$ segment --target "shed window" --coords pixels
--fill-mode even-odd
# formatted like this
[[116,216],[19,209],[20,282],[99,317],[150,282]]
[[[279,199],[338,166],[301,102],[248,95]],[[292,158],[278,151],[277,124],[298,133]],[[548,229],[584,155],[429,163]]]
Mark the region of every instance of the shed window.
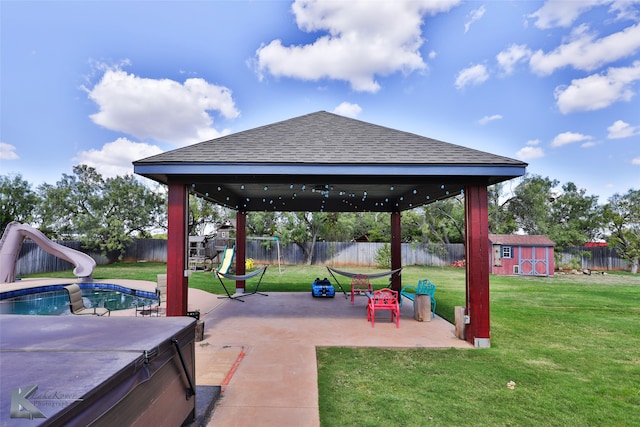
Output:
[[510,246],[503,246],[502,249],[502,258],[512,258],[512,247]]

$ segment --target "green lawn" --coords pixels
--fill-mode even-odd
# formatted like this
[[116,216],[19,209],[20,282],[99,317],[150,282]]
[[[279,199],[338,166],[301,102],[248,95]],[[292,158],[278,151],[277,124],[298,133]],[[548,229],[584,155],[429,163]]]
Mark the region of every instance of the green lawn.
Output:
[[[640,426],[640,277],[626,274],[610,274],[605,276],[556,276],[552,278],[491,277],[491,348],[467,350],[319,348],[317,352],[320,414],[322,426],[422,426],[427,425],[452,426]],[[464,305],[464,270],[447,268],[405,267],[402,275],[404,284],[414,284],[419,278],[430,278],[437,286],[438,314],[452,321],[454,306]],[[314,278],[328,276],[326,268],[313,266],[287,266],[281,275],[277,266],[270,266],[260,288],[269,291],[309,291]],[[138,263],[97,267],[94,278],[131,278],[155,281],[156,274],[164,272],[165,264]],[[222,294],[222,288],[211,273],[195,272],[190,279],[190,286]],[[50,273],[39,276],[73,277],[69,271],[56,275]],[[386,279],[377,279],[373,284],[378,288],[386,285]],[[507,388],[509,380],[516,383],[514,390]],[[256,279],[247,281],[247,289],[251,289]],[[346,288],[348,280],[338,277]]]

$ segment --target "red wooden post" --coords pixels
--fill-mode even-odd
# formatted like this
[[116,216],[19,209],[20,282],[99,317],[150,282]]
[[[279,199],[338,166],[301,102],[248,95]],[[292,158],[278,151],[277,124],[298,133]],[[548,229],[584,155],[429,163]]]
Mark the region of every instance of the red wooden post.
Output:
[[184,276],[187,269],[187,227],[188,193],[184,183],[168,183],[168,225],[167,248],[167,301],[166,316],[183,316],[187,314],[188,288],[188,278]]
[[486,186],[478,185],[469,185],[464,188],[465,200],[465,240],[466,262],[466,314],[469,318],[469,322],[466,327],[466,340],[476,347],[490,347],[490,316],[489,293],[489,257],[488,222],[488,202]]
[[[400,212],[392,212],[391,215],[391,268],[393,271],[402,267],[401,236],[401,216]],[[392,276],[391,288],[399,292],[402,287],[401,276],[399,275]]]
[[[246,271],[245,269],[246,253],[246,212],[242,212],[238,211],[236,215],[236,254],[235,258],[236,262],[236,275],[244,275]],[[236,290],[239,292],[244,292],[246,284],[244,280],[236,280]]]

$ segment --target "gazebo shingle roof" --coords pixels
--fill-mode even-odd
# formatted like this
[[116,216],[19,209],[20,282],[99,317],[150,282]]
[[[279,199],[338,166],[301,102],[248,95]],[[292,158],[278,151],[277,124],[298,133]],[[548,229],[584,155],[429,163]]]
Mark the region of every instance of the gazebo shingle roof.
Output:
[[490,164],[526,166],[520,161],[409,133],[321,111],[221,137],[157,155],[134,162],[138,165],[161,162],[270,163],[343,164],[426,164],[439,165],[464,164],[469,165]]
[[322,211],[388,211],[409,209],[461,193],[467,184],[489,185],[523,175],[527,164],[520,161],[377,125],[321,111],[203,142],[136,161],[133,166],[136,173],[162,183],[178,182],[188,184],[195,195],[237,210]]

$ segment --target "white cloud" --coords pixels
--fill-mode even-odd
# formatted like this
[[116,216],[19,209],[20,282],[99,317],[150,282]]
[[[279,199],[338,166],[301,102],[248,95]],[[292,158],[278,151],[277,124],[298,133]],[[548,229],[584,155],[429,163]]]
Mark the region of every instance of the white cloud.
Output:
[[465,24],[464,28],[465,28],[464,32],[467,33],[469,30],[471,25],[475,22],[481,19],[486,11],[486,9],[484,5],[483,5],[479,7],[479,8],[472,11],[468,14],[468,20]]
[[569,144],[579,142],[587,142],[592,140],[592,137],[588,135],[584,135],[579,133],[569,132],[563,132],[565,133],[558,134],[553,140],[551,144],[552,147],[558,147]]
[[637,158],[632,159],[632,162],[630,162],[634,165],[640,165],[640,157],[635,157]]
[[496,59],[498,63],[505,73],[508,75],[512,73],[516,64],[528,60],[531,55],[531,50],[525,45],[519,45],[513,44],[507,48],[496,55]]
[[131,162],[161,153],[162,151],[159,147],[145,143],[134,142],[124,138],[119,138],[115,141],[104,144],[100,150],[93,149],[86,151],[82,151],[73,159],[79,164],[85,164],[95,168],[104,178],[133,174],[133,166]]
[[599,39],[590,31],[586,25],[581,25],[574,30],[569,41],[546,54],[541,50],[536,51],[531,57],[530,64],[532,71],[541,75],[548,75],[560,68],[567,66],[571,66],[576,69],[587,71],[592,71],[616,60],[630,56],[640,49],[640,24],[636,24],[621,31]]
[[538,139],[533,139],[535,140],[531,140],[527,141],[526,145],[531,146],[536,146],[540,144],[542,142]]
[[636,135],[640,134],[640,126],[633,126],[621,120],[617,120],[617,121],[607,128],[608,132],[608,139],[616,139],[627,138]]
[[455,85],[457,89],[461,89],[468,85],[477,85],[483,83],[490,77],[485,66],[479,64],[462,70],[458,74],[455,81]]
[[544,157],[544,150],[539,147],[527,146],[520,149],[516,154],[517,158],[524,161]]
[[427,69],[419,51],[422,45],[421,30],[424,15],[448,11],[460,1],[454,0],[434,2],[426,0],[402,0],[379,2],[356,0],[341,2],[330,0],[297,0],[291,5],[298,27],[305,32],[323,31],[327,33],[310,44],[303,45],[285,46],[281,40],[274,40],[258,49],[256,53],[257,71],[261,80],[266,73],[278,77],[289,77],[304,80],[317,81],[324,78],[348,81],[354,91],[377,92],[381,87],[375,77],[388,75],[400,71],[407,73]]
[[499,120],[503,118],[503,116],[498,114],[496,114],[489,116],[485,116],[477,121],[481,125],[485,125],[492,121],[497,120]]
[[568,87],[557,86],[554,94],[560,111],[565,114],[576,111],[592,111],[605,108],[619,101],[629,101],[634,95],[632,85],[635,81],[640,80],[640,61],[635,61],[630,67],[610,68],[603,74],[595,74],[582,79],[574,79]]
[[536,19],[535,26],[541,29],[547,29],[555,27],[567,27],[571,25],[579,15],[596,6],[606,3],[608,1],[598,0],[581,0],[577,1],[555,0],[550,0],[545,2],[543,6],[529,16]]
[[16,160],[20,158],[17,153],[16,151],[16,147],[10,144],[2,142],[0,142],[0,160]]
[[159,141],[164,141],[179,145],[185,145],[217,137],[229,131],[217,131],[213,126],[213,120],[207,112],[216,110],[225,118],[236,118],[239,114],[234,103],[231,92],[228,88],[211,84],[200,78],[188,78],[183,84],[169,79],[152,79],[139,77],[125,72],[119,69],[108,69],[101,79],[88,93],[89,98],[97,104],[100,111],[90,116],[95,123],[109,129],[128,134],[140,139],[150,138]]
[[640,0],[614,0],[610,7],[609,11],[612,13],[616,13],[616,20],[636,20],[640,19],[640,11],[637,5],[640,4]]
[[346,102],[343,102],[335,108],[333,112],[337,114],[345,116],[354,118],[358,116],[362,110],[362,109],[358,104],[354,104]]

